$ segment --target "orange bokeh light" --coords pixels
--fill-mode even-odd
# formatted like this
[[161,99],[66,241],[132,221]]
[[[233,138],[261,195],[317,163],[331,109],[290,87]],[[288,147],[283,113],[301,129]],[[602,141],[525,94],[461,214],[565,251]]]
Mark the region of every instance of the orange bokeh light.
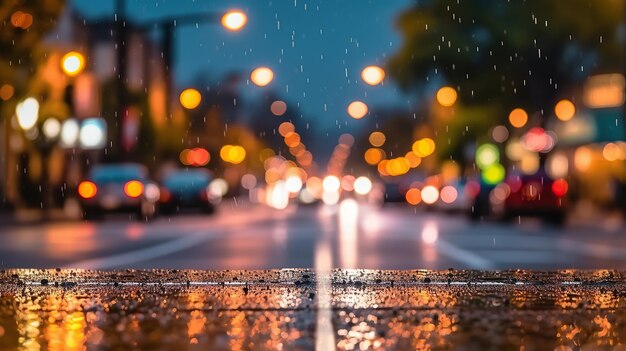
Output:
[[354,101],[349,104],[349,105],[347,109],[348,114],[353,118],[356,119],[360,119],[364,117],[368,112],[368,106],[364,103],[360,101]]
[[416,205],[420,203],[421,201],[421,192],[419,189],[415,188],[410,188],[412,189],[409,189],[405,195],[405,196],[407,203],[411,204],[412,205]]
[[528,120],[528,115],[525,110],[524,110],[520,108],[515,108],[517,109],[512,110],[509,115],[509,121],[512,126],[516,128],[521,128],[525,126]]
[[136,198],[142,195],[144,190],[144,185],[140,182],[136,180],[131,180],[124,185],[124,191],[126,195],[132,198]]
[[81,197],[87,199],[93,198],[97,193],[97,186],[92,182],[88,181],[84,181],[79,184],[78,188],[78,192]]

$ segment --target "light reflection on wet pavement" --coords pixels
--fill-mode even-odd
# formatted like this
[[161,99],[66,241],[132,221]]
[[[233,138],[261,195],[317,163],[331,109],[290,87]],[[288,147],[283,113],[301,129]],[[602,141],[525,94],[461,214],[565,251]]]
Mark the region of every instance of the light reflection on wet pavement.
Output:
[[[626,350],[626,272],[610,271],[570,271],[547,272],[512,271],[492,272],[466,271],[404,271],[336,270],[317,275],[311,270],[225,271],[131,271],[6,270],[0,272],[0,350],[115,350],[130,349],[163,350],[311,350],[328,350],[328,340],[332,341],[338,350],[617,350]],[[317,325],[328,322],[320,314],[330,316],[330,323],[324,326]]]

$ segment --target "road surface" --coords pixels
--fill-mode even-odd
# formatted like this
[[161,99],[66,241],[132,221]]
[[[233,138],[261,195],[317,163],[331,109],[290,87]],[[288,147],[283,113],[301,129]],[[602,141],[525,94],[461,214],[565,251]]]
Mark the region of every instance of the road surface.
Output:
[[420,211],[406,206],[388,206],[381,209],[349,200],[337,206],[290,207],[282,211],[238,201],[230,201],[222,204],[214,216],[190,213],[169,217],[161,217],[148,223],[139,222],[123,215],[109,217],[99,222],[59,221],[35,224],[4,225],[0,227],[0,268],[80,268],[103,269],[126,268],[231,269],[308,268],[324,269],[339,268],[394,269],[446,269],[450,268],[497,269],[626,268],[626,229],[622,224],[609,226],[599,222],[572,221],[562,228],[544,225],[537,220],[522,218],[514,223],[483,222],[473,224],[462,215]]

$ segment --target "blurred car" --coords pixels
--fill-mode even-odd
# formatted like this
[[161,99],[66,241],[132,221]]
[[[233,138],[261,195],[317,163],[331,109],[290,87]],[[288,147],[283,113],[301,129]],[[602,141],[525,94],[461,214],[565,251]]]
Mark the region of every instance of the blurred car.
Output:
[[566,197],[568,190],[568,184],[566,180],[562,179],[555,180],[543,173],[537,173],[533,175],[509,175],[503,183],[495,185],[480,184],[480,190],[476,192],[470,217],[474,219],[490,216],[507,220],[520,216],[526,216],[539,217],[547,222],[555,224],[562,224],[566,218],[568,201]]
[[200,209],[207,213],[213,213],[215,209],[213,198],[209,186],[212,180],[211,173],[205,169],[179,169],[171,171],[164,176],[161,184],[159,204],[161,212],[170,214],[185,209]]
[[539,173],[532,175],[526,175],[512,176],[508,178],[500,191],[500,187],[495,187],[493,196],[495,201],[504,198],[503,205],[503,215],[505,219],[511,219],[517,216],[536,216],[555,224],[560,224],[564,222],[566,218],[566,213],[568,185],[567,181],[563,179],[554,180],[545,174]]
[[148,171],[143,165],[131,163],[115,164],[96,165],[89,172],[86,179],[79,184],[78,191],[84,218],[89,219],[98,218],[108,212],[128,212],[135,213],[139,219],[147,219],[152,217],[156,214],[159,195],[159,188],[148,176]]

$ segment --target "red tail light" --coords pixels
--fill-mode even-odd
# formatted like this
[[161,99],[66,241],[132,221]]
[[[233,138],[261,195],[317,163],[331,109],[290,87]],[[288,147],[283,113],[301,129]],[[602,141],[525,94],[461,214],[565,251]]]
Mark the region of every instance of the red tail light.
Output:
[[142,195],[144,191],[144,184],[139,181],[135,180],[131,180],[124,185],[124,191],[126,195],[132,198],[136,198]]
[[171,194],[167,189],[163,188],[161,188],[160,191],[160,196],[159,201],[162,202],[169,202],[171,199]]
[[559,180],[555,180],[552,184],[552,191],[555,195],[559,197],[563,197],[567,193],[568,189],[568,184],[566,180],[562,179],[557,179]]
[[84,181],[79,184],[78,188],[78,192],[81,197],[85,199],[89,199],[94,197],[97,193],[97,186],[92,182],[88,181]]

